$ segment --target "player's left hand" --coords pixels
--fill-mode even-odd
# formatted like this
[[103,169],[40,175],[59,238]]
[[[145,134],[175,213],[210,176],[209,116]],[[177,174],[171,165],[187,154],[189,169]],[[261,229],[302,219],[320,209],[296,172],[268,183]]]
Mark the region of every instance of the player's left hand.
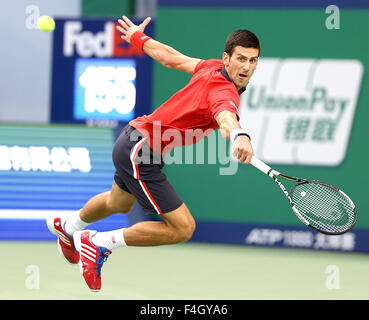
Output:
[[151,19],[150,17],[146,18],[140,25],[135,25],[128,17],[124,16],[123,15],[122,19],[118,19],[120,26],[117,26],[117,28],[122,34],[121,38],[130,43],[130,39],[133,33],[137,31],[145,32],[144,31],[146,27],[149,23],[150,23]]

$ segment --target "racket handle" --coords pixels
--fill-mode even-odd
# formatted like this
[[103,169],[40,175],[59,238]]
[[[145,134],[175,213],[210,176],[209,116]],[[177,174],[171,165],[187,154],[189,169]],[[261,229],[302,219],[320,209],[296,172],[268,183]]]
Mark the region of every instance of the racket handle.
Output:
[[271,169],[271,167],[270,167],[266,164],[257,158],[258,157],[253,156],[250,163],[251,164],[256,168],[265,173],[266,174],[268,174]]

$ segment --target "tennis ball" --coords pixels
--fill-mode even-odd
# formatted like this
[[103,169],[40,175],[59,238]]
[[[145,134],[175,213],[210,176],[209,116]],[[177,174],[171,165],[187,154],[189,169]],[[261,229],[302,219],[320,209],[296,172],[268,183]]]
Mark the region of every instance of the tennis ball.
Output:
[[49,16],[41,16],[38,20],[38,25],[41,31],[42,30],[44,32],[50,32],[54,30],[55,28],[55,23],[54,19]]

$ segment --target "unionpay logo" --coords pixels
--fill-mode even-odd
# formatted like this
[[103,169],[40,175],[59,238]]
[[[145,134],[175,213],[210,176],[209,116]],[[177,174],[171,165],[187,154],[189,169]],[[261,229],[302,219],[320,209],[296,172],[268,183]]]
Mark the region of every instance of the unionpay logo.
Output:
[[253,137],[253,146],[256,155],[268,163],[314,165],[337,166],[344,160],[349,140],[353,122],[363,74],[363,64],[358,60],[314,59],[281,59],[265,58],[260,60],[258,68],[245,94],[241,96],[241,101],[239,111],[241,125],[248,130]]

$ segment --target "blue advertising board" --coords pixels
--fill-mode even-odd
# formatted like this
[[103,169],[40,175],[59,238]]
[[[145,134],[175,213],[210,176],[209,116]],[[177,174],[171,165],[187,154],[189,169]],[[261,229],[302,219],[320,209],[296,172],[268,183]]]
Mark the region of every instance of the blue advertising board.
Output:
[[[120,124],[124,124],[137,117],[151,112],[152,80],[152,59],[142,51],[124,41],[116,28],[117,23],[112,20],[100,19],[56,19],[56,27],[53,33],[52,89],[51,96],[51,111],[50,122],[55,123],[77,123],[84,124],[88,120],[110,120]],[[153,21],[145,29],[146,34],[153,37]],[[137,25],[143,21],[132,19]]]
[[203,220],[196,223],[196,230],[190,241],[197,242],[216,243],[265,247],[281,247],[297,249],[324,250],[343,252],[369,252],[369,248],[368,244],[369,232],[367,229],[361,229],[355,228],[344,234],[340,235],[328,235],[320,233],[301,224],[296,226],[286,225],[228,222],[206,221]]
[[[54,235],[49,232],[45,222],[47,217],[54,214],[66,216],[81,209],[88,200],[96,194],[110,190],[115,170],[111,157],[114,140],[113,130],[109,128],[89,128],[85,126],[73,125],[11,125],[1,124],[0,129],[0,240],[46,240],[55,239]],[[100,230],[110,230],[128,226],[129,222],[127,215],[117,214],[96,223],[91,227]]]

